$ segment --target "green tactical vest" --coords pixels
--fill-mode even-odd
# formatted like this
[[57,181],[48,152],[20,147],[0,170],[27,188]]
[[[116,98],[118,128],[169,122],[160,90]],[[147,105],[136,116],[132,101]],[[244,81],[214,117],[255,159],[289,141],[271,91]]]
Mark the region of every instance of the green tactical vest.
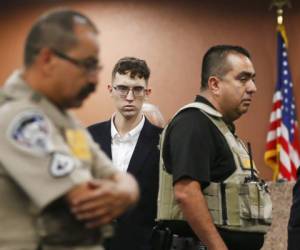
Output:
[[[210,213],[214,222],[217,227],[235,231],[254,232],[259,232],[266,233],[271,224],[272,216],[272,202],[266,185],[263,181],[258,179],[254,181],[247,181],[250,175],[250,159],[245,146],[240,139],[236,138],[230,131],[221,118],[222,116],[219,112],[205,104],[196,102],[187,105],[182,108],[176,113],[174,117],[183,110],[190,108],[197,108],[211,120],[224,136],[233,155],[236,168],[235,172],[224,181],[220,183],[211,182],[209,186],[202,191],[206,199]],[[162,133],[160,143],[160,175],[159,184],[158,205],[157,220],[185,220],[179,206],[174,197],[173,182],[172,175],[166,171],[163,160],[163,147],[167,126]]]

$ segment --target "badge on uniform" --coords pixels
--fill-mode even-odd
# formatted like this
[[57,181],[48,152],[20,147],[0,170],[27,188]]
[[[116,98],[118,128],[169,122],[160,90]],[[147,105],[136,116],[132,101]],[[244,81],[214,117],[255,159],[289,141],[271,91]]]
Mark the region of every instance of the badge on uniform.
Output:
[[[247,156],[243,157],[240,157],[240,159],[239,157],[241,165],[244,170],[250,170],[251,168],[251,162],[249,157]],[[255,166],[254,161],[252,161],[253,166],[255,171],[256,171],[256,167]]]
[[78,158],[82,160],[91,161],[92,156],[91,153],[89,146],[87,137],[85,133],[82,129],[67,129],[66,132],[66,137],[68,144],[70,147],[73,154]]
[[50,166],[50,172],[52,176],[57,177],[62,177],[67,175],[73,171],[75,167],[75,161],[72,157],[65,154],[59,153],[54,153],[52,159]]
[[37,154],[42,155],[49,152],[53,149],[53,145],[51,141],[50,134],[50,125],[48,121],[45,116],[41,113],[37,111],[26,111],[17,115],[12,122],[9,128],[8,133],[9,138],[15,145],[24,150],[28,152]]

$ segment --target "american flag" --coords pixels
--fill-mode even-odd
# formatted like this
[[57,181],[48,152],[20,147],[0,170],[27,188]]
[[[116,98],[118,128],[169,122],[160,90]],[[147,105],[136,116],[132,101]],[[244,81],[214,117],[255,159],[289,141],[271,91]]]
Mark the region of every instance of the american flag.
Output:
[[275,180],[281,178],[288,180],[292,180],[296,179],[296,172],[300,162],[299,156],[300,154],[298,125],[296,113],[295,99],[293,93],[293,85],[288,62],[287,43],[287,39],[284,26],[279,24],[277,37],[278,41],[278,62],[278,72],[276,88],[274,93],[272,111],[270,117],[270,123],[267,138],[266,151],[264,156],[266,164],[272,168],[274,173],[273,179]]

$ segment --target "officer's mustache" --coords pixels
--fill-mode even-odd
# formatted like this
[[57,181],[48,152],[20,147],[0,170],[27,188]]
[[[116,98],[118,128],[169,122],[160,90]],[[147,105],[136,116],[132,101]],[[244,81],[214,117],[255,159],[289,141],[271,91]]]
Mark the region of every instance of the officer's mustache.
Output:
[[91,83],[88,83],[82,88],[78,94],[78,99],[82,100],[86,98],[92,93],[96,90],[96,84],[89,82]]

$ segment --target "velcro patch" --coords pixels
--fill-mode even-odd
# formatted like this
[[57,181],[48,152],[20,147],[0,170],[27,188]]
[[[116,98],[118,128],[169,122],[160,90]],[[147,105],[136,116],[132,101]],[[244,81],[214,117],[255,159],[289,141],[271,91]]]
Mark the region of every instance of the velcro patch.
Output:
[[42,155],[46,153],[50,152],[53,147],[50,137],[50,125],[46,118],[45,118],[43,114],[37,111],[26,111],[17,115],[10,125],[9,132],[9,137],[12,142],[20,148],[31,153]]
[[70,156],[60,153],[55,153],[52,158],[52,160],[50,166],[50,172],[52,176],[57,177],[62,177],[67,175],[73,171],[75,167],[75,160]]

